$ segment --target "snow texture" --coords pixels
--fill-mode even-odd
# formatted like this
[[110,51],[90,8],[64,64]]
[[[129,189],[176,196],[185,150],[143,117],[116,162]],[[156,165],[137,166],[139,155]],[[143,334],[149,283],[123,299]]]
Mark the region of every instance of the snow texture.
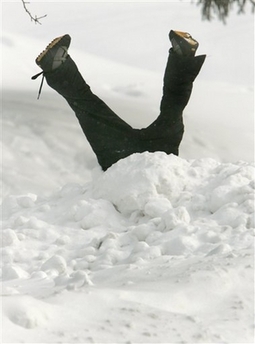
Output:
[[[254,343],[254,191],[255,187],[253,158],[252,93],[249,82],[239,83],[223,82],[205,73],[196,83],[191,102],[185,111],[186,132],[179,157],[160,152],[135,154],[118,162],[105,172],[101,170],[71,111],[58,95],[48,92],[46,84],[40,101],[36,101],[36,91],[25,87],[22,78],[32,71],[30,65],[20,64],[20,74],[14,74],[15,68],[13,61],[18,46],[28,47],[26,54],[38,54],[45,44],[45,37],[35,40],[33,35],[42,35],[47,28],[46,22],[32,33],[28,32],[29,22],[20,27],[17,23],[5,23],[3,60],[7,67],[4,72],[2,131],[2,191],[1,268],[2,342],[8,343]],[[144,126],[154,118],[159,94],[161,74],[156,70],[145,70],[140,67],[141,59],[137,58],[137,66],[124,64],[121,55],[117,55],[118,62],[111,58],[109,47],[103,58],[73,49],[81,66],[84,59],[94,89],[136,127]],[[107,7],[107,37],[112,26],[115,31],[119,24],[123,30],[116,39],[130,33],[138,53],[147,48],[140,41],[150,33],[153,40],[153,27],[145,31],[143,24],[152,18],[161,22],[156,31],[165,32],[169,25],[166,9],[178,13],[179,4],[140,4]],[[244,17],[234,17],[229,29],[214,23],[215,33],[226,30],[225,44],[228,40],[228,30],[234,30],[236,23],[246,30],[249,23]],[[103,15],[105,8],[86,3],[96,21]],[[135,31],[115,20],[117,13],[121,19],[132,18]],[[63,13],[72,8],[74,18],[80,18],[79,5],[76,9],[63,2]],[[195,23],[206,30],[200,40],[210,46],[206,35],[207,23]],[[183,16],[188,27],[194,25],[195,18]],[[71,30],[79,35],[76,22],[69,19]],[[104,21],[93,33],[103,35]],[[97,54],[98,44],[92,42],[92,51]],[[218,51],[215,47],[214,64],[218,63]],[[199,15],[196,8],[189,8],[192,15]],[[56,11],[55,5],[48,2],[49,10]],[[140,10],[133,18],[133,6]],[[61,26],[61,15],[54,26]],[[13,9],[5,4],[6,13]],[[215,99],[210,104],[212,91]],[[7,82],[16,78],[16,83]],[[148,76],[153,82],[148,84]]]
[[[253,301],[253,263],[252,230],[254,226],[254,166],[244,162],[222,164],[212,159],[205,159],[189,161],[159,152],[137,154],[120,161],[107,171],[101,173],[86,185],[68,184],[46,199],[34,194],[6,197],[3,203],[4,218],[2,236],[2,266],[4,328],[13,329],[18,326],[11,338],[19,339],[25,329],[34,329],[26,338],[34,342],[37,335],[45,343],[61,333],[65,342],[122,342],[124,338],[137,342],[218,342],[249,341],[252,337]],[[64,326],[70,316],[74,323]],[[74,332],[77,340],[71,338]],[[84,325],[80,326],[81,319]]]

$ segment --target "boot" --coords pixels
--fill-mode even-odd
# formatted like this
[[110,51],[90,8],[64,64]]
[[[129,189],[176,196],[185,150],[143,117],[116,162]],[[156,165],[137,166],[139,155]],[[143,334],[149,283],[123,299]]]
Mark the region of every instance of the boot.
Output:
[[65,35],[64,35],[54,39],[38,57],[37,57],[35,61],[38,66],[44,71],[42,72],[50,72],[57,68],[63,63],[65,62],[68,55],[68,49],[71,41],[71,37],[67,34]]
[[189,33],[185,32],[177,31],[170,30],[169,37],[173,47],[174,52],[178,54],[179,55],[189,57],[195,56],[196,51],[199,45],[199,43],[194,39],[192,37]]

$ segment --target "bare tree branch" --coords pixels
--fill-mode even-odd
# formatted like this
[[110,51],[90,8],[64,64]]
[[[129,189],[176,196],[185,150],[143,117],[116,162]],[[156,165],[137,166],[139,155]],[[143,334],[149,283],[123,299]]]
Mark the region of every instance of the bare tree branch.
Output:
[[37,23],[41,25],[40,20],[41,19],[46,17],[48,15],[42,15],[44,16],[37,17],[37,15],[33,16],[29,10],[27,8],[27,4],[31,3],[24,0],[21,0],[25,11],[27,12],[32,22],[33,21],[36,25]]

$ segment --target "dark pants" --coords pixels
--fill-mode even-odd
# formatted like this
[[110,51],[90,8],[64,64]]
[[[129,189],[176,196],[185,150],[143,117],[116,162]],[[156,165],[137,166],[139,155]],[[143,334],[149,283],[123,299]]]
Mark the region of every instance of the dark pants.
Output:
[[85,135],[97,157],[99,163],[104,171],[120,159],[128,156],[134,153],[162,151],[168,154],[172,154],[178,155],[178,149],[183,136],[184,128],[182,114],[183,110],[187,104],[191,94],[193,82],[198,74],[205,60],[205,55],[194,57],[180,57],[170,50],[164,77],[163,92],[160,108],[160,113],[157,119],[145,129],[134,129],[112,111],[104,102],[91,92],[90,87],[88,86],[79,72],[73,60],[68,56],[67,61],[54,71],[45,74],[46,79],[48,84],[66,99],[78,119],[82,129]]

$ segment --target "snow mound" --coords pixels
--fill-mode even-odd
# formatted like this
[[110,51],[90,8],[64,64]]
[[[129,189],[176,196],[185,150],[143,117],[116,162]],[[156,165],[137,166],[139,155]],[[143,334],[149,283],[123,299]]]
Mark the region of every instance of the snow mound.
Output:
[[[3,204],[3,213],[5,217],[2,243],[4,261],[10,264],[3,269],[3,278],[7,280],[14,278],[25,278],[41,271],[56,281],[57,277],[64,275],[73,283],[73,273],[86,270],[91,271],[115,265],[132,263],[141,258],[148,260],[164,255],[181,255],[186,256],[199,253],[209,255],[221,251],[228,252],[241,247],[245,248],[249,242],[244,233],[248,234],[254,226],[254,168],[251,164],[243,162],[223,164],[211,159],[187,161],[176,156],[158,152],[153,154],[149,153],[136,154],[120,161],[104,173],[100,173],[93,181],[84,186],[68,184],[47,200],[33,194],[7,197]],[[34,247],[28,256],[21,252],[23,246],[30,243]],[[31,267],[31,254],[36,259],[35,266]],[[234,243],[239,235],[243,238]]]
[[172,211],[184,206],[188,212],[194,214],[203,211],[204,215],[208,215],[231,203],[238,214],[238,206],[250,198],[254,185],[253,179],[254,175],[254,168],[248,163],[242,162],[235,164],[221,164],[212,159],[206,159],[191,161],[185,160],[173,155],[169,156],[164,153],[152,153],[135,154],[127,159],[122,160],[116,164],[92,184],[92,195],[93,197],[106,199],[113,203],[121,213],[126,215],[139,211],[145,215],[151,216],[150,212],[159,211],[159,215],[167,210]]
[[[84,185],[68,184],[50,197],[44,198],[34,194],[7,197],[3,202],[2,259],[1,275],[4,295],[11,295],[16,299],[5,302],[4,316],[15,325],[27,328],[44,327],[49,322],[50,306],[42,306],[41,311],[36,310],[36,300],[65,291],[90,290],[97,288],[125,288],[121,295],[106,296],[99,291],[92,293],[92,299],[114,297],[123,307],[123,301],[135,303],[153,308],[153,318],[157,312],[174,312],[175,320],[183,314],[190,319],[192,324],[202,321],[205,329],[215,315],[221,314],[214,326],[219,332],[225,314],[226,302],[239,305],[242,320],[247,328],[241,333],[250,339],[252,328],[252,299],[252,239],[254,224],[254,165],[242,161],[235,163],[220,163],[212,159],[193,160],[188,161],[175,156],[158,153],[135,154],[118,162],[105,172],[99,171],[91,182]],[[142,295],[139,291],[146,283],[161,291],[155,297],[149,292]],[[239,320],[232,311],[228,310],[229,326],[234,328]],[[231,330],[221,340],[234,339],[237,334]],[[215,337],[205,331],[199,338],[204,341]],[[18,297],[28,293],[27,301]],[[191,339],[188,333],[193,327],[187,327],[186,335]],[[94,340],[103,341],[100,336]],[[164,340],[164,331],[161,338],[157,340]],[[38,301],[39,307],[43,301]]]

